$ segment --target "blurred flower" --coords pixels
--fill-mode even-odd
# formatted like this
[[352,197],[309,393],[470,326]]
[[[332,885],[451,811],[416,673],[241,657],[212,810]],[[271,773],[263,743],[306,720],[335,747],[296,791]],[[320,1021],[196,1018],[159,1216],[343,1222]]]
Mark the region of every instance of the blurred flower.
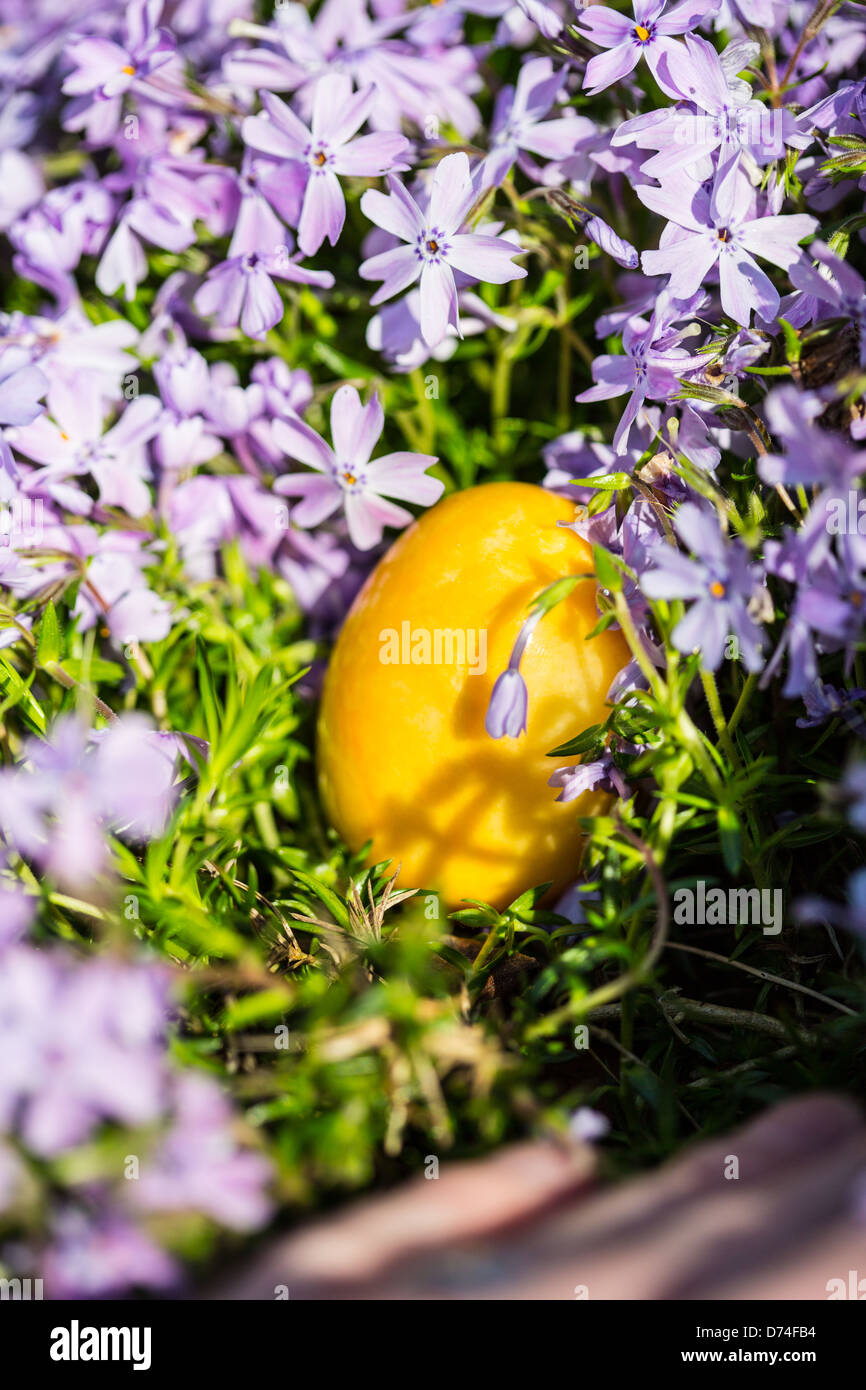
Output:
[[842,928],[866,942],[866,869],[860,869],[850,876],[846,885],[847,903],[840,904],[816,895],[806,895],[796,900],[793,909],[796,920],[801,923],[823,923]]
[[96,1216],[71,1206],[55,1215],[50,1226],[50,1241],[39,1265],[46,1295],[52,1300],[103,1299],[127,1295],[133,1290],[170,1290],[180,1283],[181,1270],[179,1264],[151,1238],[122,1214],[103,1209]]
[[479,181],[482,186],[495,186],[501,183],[523,150],[550,159],[562,159],[571,154],[580,139],[595,133],[596,127],[587,117],[564,116],[551,120],[544,120],[564,87],[567,74],[565,69],[555,70],[549,57],[537,57],[523,63],[515,87],[503,87],[497,96],[490,128],[490,150],[481,167]]
[[586,1143],[592,1143],[604,1138],[609,1132],[611,1127],[608,1118],[600,1112],[587,1106],[581,1106],[573,1114],[570,1121],[569,1130],[573,1138]]
[[53,727],[49,741],[32,738],[25,743],[20,766],[0,770],[0,826],[7,841],[65,888],[83,890],[106,871],[110,862],[105,834],[110,829],[135,840],[161,834],[172,806],[175,753],[161,742],[144,715],[129,713],[95,736],[73,714],[62,717]]
[[173,1081],[172,1126],[147,1160],[133,1193],[135,1204],[148,1211],[199,1211],[226,1228],[238,1231],[253,1230],[263,1225],[271,1213],[271,1205],[264,1191],[271,1177],[270,1165],[260,1153],[239,1147],[232,1133],[233,1109],[214,1080],[198,1073],[183,1073]]
[[47,1158],[85,1140],[99,1122],[109,1119],[134,1126],[155,1122],[165,1105],[164,1031],[169,1002],[166,971],[160,966],[127,966],[105,958],[78,962],[59,953],[39,952],[27,945],[12,945],[3,952],[0,976],[0,1037],[6,1059],[0,1084],[0,1131],[16,1130],[27,1150]]

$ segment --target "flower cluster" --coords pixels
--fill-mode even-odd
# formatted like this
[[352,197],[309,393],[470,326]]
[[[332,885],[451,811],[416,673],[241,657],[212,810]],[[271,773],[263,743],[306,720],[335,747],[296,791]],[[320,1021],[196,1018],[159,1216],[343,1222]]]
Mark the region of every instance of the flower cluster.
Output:
[[[161,963],[117,960],[105,955],[81,959],[60,949],[38,950],[19,939],[35,901],[7,887],[0,894],[0,1021],[5,1059],[0,1089],[0,1221],[8,1240],[35,1202],[42,1212],[43,1236],[15,1254],[16,1265],[43,1278],[45,1297],[106,1297],[136,1289],[176,1287],[183,1266],[167,1252],[148,1228],[160,1214],[183,1214],[235,1232],[258,1229],[268,1217],[270,1166],[262,1155],[236,1139],[234,1114],[215,1079],[204,1074],[177,1071],[168,1059],[167,1030],[172,1003],[171,976]],[[68,1176],[76,1154],[87,1152],[77,1180]],[[0,1236],[0,1263],[7,1261],[4,1240]],[[123,1130],[123,1149],[111,1138]]]

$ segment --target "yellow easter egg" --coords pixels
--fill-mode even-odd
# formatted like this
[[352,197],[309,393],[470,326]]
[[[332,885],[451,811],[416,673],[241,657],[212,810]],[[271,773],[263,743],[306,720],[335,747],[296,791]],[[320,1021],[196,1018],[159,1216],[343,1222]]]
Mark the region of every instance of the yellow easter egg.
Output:
[[584,641],[597,622],[596,583],[585,579],[536,626],[519,665],[528,691],[528,725],[518,738],[491,739],[484,726],[494,681],[505,667],[534,597],[558,578],[592,570],[592,550],[573,531],[557,523],[573,520],[574,504],[531,484],[487,483],[452,495],[424,514],[391,546],[358,595],[336,642],[325,681],[318,728],[318,759],[321,796],[328,816],[353,851],[372,841],[369,863],[388,859],[401,866],[400,886],[435,890],[449,907],[471,897],[501,907],[532,886],[547,882],[564,888],[579,872],[582,840],[576,817],[602,811],[610,798],[592,791],[569,803],[558,803],[548,780],[556,768],[573,760],[547,758],[549,751],[607,716],[606,693],[629,653],[621,633],[609,630]]

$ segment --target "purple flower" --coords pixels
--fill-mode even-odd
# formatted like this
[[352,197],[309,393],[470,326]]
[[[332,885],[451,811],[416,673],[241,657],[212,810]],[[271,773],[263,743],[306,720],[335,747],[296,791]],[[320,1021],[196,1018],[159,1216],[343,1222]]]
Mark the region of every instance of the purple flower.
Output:
[[849,877],[846,890],[848,903],[841,905],[818,896],[804,896],[794,903],[794,915],[800,923],[817,923],[837,926],[866,942],[866,869],[859,869]]
[[518,738],[527,728],[528,692],[519,668],[522,657],[536,627],[546,611],[542,605],[532,611],[521,627],[511,653],[508,666],[498,677],[493,688],[485,720],[485,728],[488,735],[496,740],[503,737]]
[[551,109],[564,86],[567,74],[565,67],[555,72],[550,58],[535,57],[522,64],[515,87],[504,87],[497,96],[490,131],[491,149],[482,166],[479,182],[484,186],[495,186],[502,182],[523,150],[555,161],[573,154],[578,141],[596,133],[595,125],[586,117],[561,117],[547,122],[542,119]]
[[103,1209],[95,1216],[73,1207],[60,1212],[51,1223],[50,1242],[41,1262],[40,1269],[47,1295],[54,1300],[115,1297],[128,1294],[133,1289],[170,1290],[179,1283],[181,1271],[175,1260],[123,1214]]
[[660,544],[650,554],[655,566],[641,577],[641,587],[650,599],[692,599],[696,600],[674,629],[671,639],[675,647],[682,652],[700,651],[705,669],[717,670],[723,658],[729,634],[733,634],[745,665],[749,671],[761,670],[762,635],[749,610],[759,588],[759,577],[742,542],[726,540],[721,533],[716,515],[692,503],[685,503],[675,512],[674,525],[681,540],[699,559],[691,559],[670,545]]
[[622,238],[598,214],[590,214],[582,222],[582,227],[588,237],[603,251],[610,256],[624,269],[633,270],[638,267],[640,258],[634,247]]
[[696,293],[716,264],[719,270],[722,308],[734,321],[748,328],[753,308],[762,319],[772,322],[779,311],[780,295],[754,259],[756,255],[787,271],[803,257],[798,243],[816,229],[818,220],[805,214],[757,217],[751,216],[751,187],[736,156],[718,170],[711,194],[688,178],[682,170],[671,175],[661,189],[642,186],[636,190],[642,201],[682,231],[663,237],[659,250],[643,252],[642,267],[648,275],[669,275],[668,291],[675,299],[686,299]]
[[318,272],[304,268],[290,255],[288,246],[284,246],[266,256],[255,253],[233,257],[212,269],[194,299],[195,308],[205,316],[213,315],[223,327],[239,326],[248,337],[261,340],[283,318],[283,302],[271,278],[278,277],[294,283],[309,284],[331,289],[334,282],[330,272]]
[[331,407],[332,448],[302,420],[288,418],[274,422],[273,439],[290,456],[315,471],[311,474],[290,474],[277,479],[275,491],[304,499],[292,512],[296,525],[308,527],[317,525],[343,506],[351,540],[361,550],[373,548],[381,539],[385,525],[404,526],[413,518],[407,510],[385,499],[392,498],[427,506],[440,499],[445,484],[425,474],[437,461],[433,456],[399,451],[371,461],[371,454],[384,426],[384,414],[377,394],[363,407],[356,388],[344,384],[334,394]]
[[[427,362],[431,356],[437,361],[445,361],[452,356],[458,344],[457,330],[449,326],[444,339],[433,349],[429,348],[422,337],[420,324],[421,308],[420,290],[412,289],[399,300],[385,305],[369,322],[366,335],[367,345],[375,351],[381,351],[397,372],[406,373]],[[517,325],[515,320],[495,311],[472,290],[458,287],[458,306],[460,313],[460,335],[465,338],[478,335],[493,327],[512,333]]]
[[783,542],[765,541],[764,554],[767,572],[798,586],[782,637],[761,678],[765,686],[776,674],[786,653],[790,662],[783,692],[787,698],[802,696],[819,678],[817,653],[847,648],[848,665],[853,654],[852,645],[862,632],[862,611],[866,596],[866,587],[857,558],[855,538],[840,536],[837,542],[841,549],[841,558],[829,552],[827,521],[823,506],[813,507],[800,531],[785,531]]
[[468,138],[480,122],[479,112],[467,93],[477,86],[475,58],[464,45],[438,46],[434,52],[421,54],[408,43],[392,38],[394,32],[421,11],[371,18],[364,0],[325,0],[313,20],[303,8],[290,10],[284,23],[282,6],[277,8],[277,23],[269,29],[246,25],[249,32],[272,46],[228,54],[222,68],[227,81],[243,88],[298,92],[299,101],[309,103],[309,93],[324,71],[348,72],[357,87],[373,86],[376,95],[369,122],[374,129],[394,132],[408,119],[422,130],[429,119],[446,119]]
[[80,585],[72,610],[80,631],[87,631],[98,625],[118,648],[130,642],[156,642],[166,638],[172,626],[172,604],[160,597],[149,586],[144,571],[155,562],[155,556],[142,542],[141,534],[111,529],[101,533],[89,532],[80,547],[84,555],[89,555],[84,582]]
[[174,51],[174,39],[167,30],[155,28],[155,20],[162,8],[161,0],[130,0],[126,12],[126,38],[123,46],[109,40],[88,36],[67,41],[66,54],[74,65],[74,71],[64,79],[62,90],[67,94],[97,93],[101,99],[108,99],[126,92],[134,83],[164,64]]
[[688,314],[689,306],[674,304],[668,294],[659,295],[650,322],[638,317],[629,318],[623,333],[624,356],[604,354],[595,359],[592,369],[595,384],[576,397],[577,402],[591,402],[613,398],[630,391],[630,399],[615,432],[613,443],[616,454],[622,456],[627,450],[631,428],[647,397],[665,401],[681,390],[679,378],[692,368],[693,360],[680,344],[684,330],[677,330],[673,325]]
[[684,0],[664,15],[666,0],[633,0],[633,20],[617,11],[595,4],[581,10],[578,23],[594,42],[608,51],[594,57],[587,63],[583,86],[592,96],[632,73],[643,55],[661,89],[673,97],[683,96],[674,85],[668,64],[671,51],[676,48],[673,37],[690,31],[718,11],[722,0]]
[[606,749],[600,757],[592,761],[557,769],[549,779],[549,785],[561,788],[556,800],[560,802],[571,802],[590,790],[600,790],[616,795],[625,801],[631,794],[629,787],[615,763],[611,751]]
[[28,353],[22,348],[8,348],[0,356],[0,425],[26,426],[31,424],[45,408],[41,401],[48,387],[48,382],[43,372],[31,364]]
[[257,1229],[265,1223],[272,1209],[265,1190],[271,1176],[271,1166],[261,1154],[239,1147],[233,1133],[234,1115],[230,1104],[212,1078],[190,1072],[176,1077],[172,1090],[172,1126],[147,1161],[132,1194],[137,1206],[146,1211],[170,1212],[199,1211],[230,1230],[244,1231]]
[[[799,390],[794,385],[783,385],[769,394],[765,403],[766,421],[773,435],[783,443],[785,453],[767,453],[758,460],[758,474],[770,486],[810,484],[824,485],[844,495],[847,503],[847,492],[856,477],[864,471],[863,451],[849,447],[833,432],[815,425],[826,407],[816,394]],[[825,493],[823,500],[825,507],[829,498]]]
[[84,375],[75,387],[56,381],[48,391],[48,413],[10,432],[9,437],[14,449],[43,466],[39,475],[40,487],[50,491],[53,484],[89,474],[95,481],[103,504],[122,508],[131,516],[143,516],[152,507],[148,481],[150,469],[145,446],[156,432],[163,407],[156,396],[141,395],[128,404],[116,423],[103,435],[104,405],[98,379]]
[[497,739],[503,737],[518,738],[527,728],[528,694],[524,680],[517,668],[509,666],[496,679],[485,719],[485,729],[489,736]]
[[751,85],[735,76],[758,56],[758,46],[737,42],[720,56],[710,42],[695,35],[685,35],[685,47],[673,44],[667,59],[669,73],[679,93],[698,108],[698,113],[681,107],[650,111],[620,124],[612,138],[614,148],[632,142],[659,152],[642,165],[642,172],[662,181],[677,168],[696,165],[720,149],[719,162],[723,164],[741,151],[760,165],[783,156],[786,143],[805,147],[808,138],[801,133],[796,119],[788,110],[771,108],[753,98]]
[[839,690],[819,678],[802,693],[806,713],[796,721],[798,728],[811,728],[820,726],[829,719],[839,717],[861,738],[866,738],[866,720],[861,712],[854,708],[856,703],[866,700],[866,690],[860,688]]
[[345,221],[345,202],[337,175],[374,177],[404,166],[401,162],[410,145],[400,133],[377,133],[352,139],[369,114],[376,94],[370,86],[353,95],[351,78],[339,72],[321,76],[315,87],[311,128],[307,128],[287,105],[267,91],[260,94],[269,119],[259,116],[245,118],[242,135],[247,144],[275,158],[301,163],[304,168],[306,183],[298,228],[298,243],[304,255],[314,255],[326,237],[335,246]]
[[450,325],[460,334],[454,271],[461,272],[483,282],[500,284],[526,276],[526,269],[513,264],[513,257],[521,252],[521,247],[505,237],[459,232],[477,197],[466,154],[457,152],[442,159],[433,176],[429,207],[426,215],[399,181],[389,176],[390,197],[370,189],[362,196],[361,208],[369,219],[407,244],[365,260],[358,270],[363,279],[384,281],[370,300],[374,306],[420,282],[422,335],[430,348],[438,346]]
[[16,1129],[27,1149],[46,1158],[86,1140],[97,1125],[106,1119],[137,1126],[158,1120],[166,1101],[165,1047],[164,1039],[169,1002],[166,973],[161,967],[123,964],[106,958],[91,959],[85,965],[58,953],[44,953],[24,944],[4,950],[0,984],[0,1035],[6,1060],[0,1082],[0,1130]]
[[50,742],[31,737],[24,746],[22,764],[0,771],[0,823],[5,839],[22,855],[35,861],[48,875],[69,890],[85,889],[107,871],[110,862],[105,832],[110,829],[135,840],[155,836],[163,831],[174,799],[175,757],[174,749],[161,741],[141,714],[127,714],[94,738],[75,716],[65,716],[54,725]]
[[822,243],[816,242],[809,246],[809,254],[819,262],[821,270],[812,268],[805,258],[790,270],[792,283],[813,301],[810,317],[841,316],[851,318],[858,329],[860,366],[866,369],[866,283],[861,275]]

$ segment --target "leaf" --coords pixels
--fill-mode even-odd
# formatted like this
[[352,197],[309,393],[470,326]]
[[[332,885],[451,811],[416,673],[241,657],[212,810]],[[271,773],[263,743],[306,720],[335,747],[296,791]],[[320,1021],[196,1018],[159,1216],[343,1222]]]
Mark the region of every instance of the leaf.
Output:
[[27,683],[23,680],[4,653],[0,653],[0,682],[6,695],[0,707],[0,713],[5,714],[6,710],[21,705],[30,724],[43,736],[46,732],[47,724],[45,715],[40,705],[30,690],[30,685],[35,675],[35,670],[29,677]]
[[593,546],[593,558],[596,575],[601,587],[612,593],[617,592],[622,589],[622,577],[609,552],[599,546]]
[[461,974],[466,975],[470,973],[472,968],[472,959],[455,948],[443,943],[437,943],[434,948],[434,953],[447,963],[457,969]]
[[551,757],[567,757],[580,755],[594,750],[603,742],[603,725],[595,725],[588,728],[578,735],[549,752],[546,756]]
[[217,697],[207,651],[203,641],[199,637],[196,647],[196,663],[200,698],[204,714],[209,744],[214,747],[219,739],[222,722],[222,714]]
[[533,612],[540,610],[544,614],[548,613],[558,604],[568,597],[576,585],[583,576],[575,575],[565,577],[554,582],[539,593],[533,600],[530,606]]
[[741,831],[739,821],[735,812],[730,806],[720,805],[717,811],[717,820],[720,843],[725,864],[729,872],[734,875],[739,872],[742,861],[742,850]]
[[535,910],[551,886],[551,881],[532,888],[522,894],[507,906],[506,912],[515,916],[520,917],[523,912],[530,912]]
[[348,931],[350,924],[349,914],[345,903],[336,892],[313,876],[298,869],[292,869],[293,878],[303,887],[322,902],[339,925]]
[[63,637],[55,606],[52,599],[48,601],[40,626],[36,656],[38,664],[44,667],[60,661],[63,653]]
[[571,485],[580,486],[611,491],[620,491],[633,485],[633,477],[624,471],[582,479],[571,479]]
[[789,364],[793,365],[799,363],[801,354],[801,344],[798,332],[781,314],[778,319],[784,334],[787,359]]

